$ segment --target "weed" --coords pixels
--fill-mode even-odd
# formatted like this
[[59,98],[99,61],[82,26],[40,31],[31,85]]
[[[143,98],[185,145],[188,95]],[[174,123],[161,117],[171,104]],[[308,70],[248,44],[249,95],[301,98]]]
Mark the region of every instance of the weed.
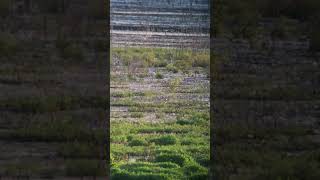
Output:
[[142,138],[136,138],[138,137],[134,138],[133,138],[129,140],[128,145],[131,146],[145,146],[147,144],[146,140]]
[[177,68],[171,63],[167,65],[166,68],[169,72],[177,73],[178,72],[178,68]]
[[162,136],[158,138],[152,139],[151,142],[153,142],[158,145],[173,145],[177,143],[177,138],[175,136],[171,135],[166,135]]
[[189,161],[189,158],[185,155],[181,154],[167,153],[162,153],[158,155],[157,155],[155,159],[155,162],[169,162],[174,163],[182,167],[183,166]]
[[172,92],[175,92],[182,82],[182,79],[178,77],[177,77],[173,79],[168,82],[169,87]]
[[142,118],[144,115],[144,113],[142,112],[131,112],[130,116],[133,118]]
[[163,79],[163,75],[159,72],[157,72],[155,76],[157,79]]

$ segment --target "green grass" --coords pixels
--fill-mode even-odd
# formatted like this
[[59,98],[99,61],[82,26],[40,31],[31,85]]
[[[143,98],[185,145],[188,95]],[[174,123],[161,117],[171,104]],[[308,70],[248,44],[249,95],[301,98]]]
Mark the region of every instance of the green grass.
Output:
[[190,69],[194,67],[198,67],[209,68],[210,61],[209,50],[200,50],[196,51],[187,49],[181,50],[175,49],[153,48],[114,48],[110,51],[112,51],[112,56],[121,59],[125,65],[129,65],[133,62],[137,62],[137,61],[141,62],[141,67],[166,67],[170,71],[175,72],[182,71]]
[[[112,57],[120,61],[120,64],[127,66],[125,71],[137,68],[144,68],[142,77],[135,76],[134,73],[130,74],[133,79],[126,79],[124,83],[143,83],[143,78],[147,75],[168,88],[160,91],[151,91],[129,92],[123,88],[118,91],[111,93],[111,106],[122,106],[127,107],[129,113],[125,113],[122,119],[111,119],[111,144],[110,148],[111,152],[112,166],[111,179],[115,180],[120,179],[172,180],[187,179],[207,179],[208,175],[209,159],[209,147],[210,141],[209,134],[209,110],[206,103],[200,101],[194,102],[187,99],[181,99],[175,94],[181,91],[185,91],[188,93],[208,93],[208,88],[201,86],[196,87],[193,89],[188,88],[184,89],[183,78],[181,75],[192,75],[192,73],[208,73],[209,67],[209,51],[205,50],[197,50],[186,49],[182,50],[174,49],[150,48],[112,48]],[[156,72],[155,76],[146,74],[148,67],[159,68]],[[164,96],[169,96],[168,100],[158,102],[159,95]],[[118,77],[113,77],[114,82],[122,84],[122,78]],[[177,118],[165,119],[173,113]],[[167,75],[172,75],[177,77],[175,78],[166,79]],[[198,109],[204,110],[207,109],[207,112],[197,112]],[[130,121],[131,118],[137,118],[137,120]],[[151,118],[155,115],[154,119]]]
[[169,163],[148,163],[144,162],[146,163],[137,163],[121,164],[116,167],[113,167],[111,172],[112,176],[112,179],[119,180],[125,179],[134,180],[142,179],[143,180],[165,180],[178,179],[182,177],[182,174],[180,170],[179,172],[179,167],[173,164]]
[[153,142],[157,145],[174,145],[176,144],[178,140],[177,139],[174,135],[164,135],[159,137],[158,137],[151,140],[151,142]]
[[144,138],[140,137],[135,137],[129,136],[128,139],[129,140],[128,145],[131,146],[143,146],[147,145],[147,142]]
[[143,112],[131,112],[130,115],[132,118],[143,118],[144,114]]
[[194,163],[187,164],[186,166],[182,167],[174,163],[168,162],[138,162],[136,163],[120,164],[112,168],[112,179],[133,179],[160,180],[164,180],[185,179],[183,178],[190,179],[195,179],[201,177],[206,179],[208,173],[206,169]]
[[[112,166],[112,179],[118,179],[122,178],[131,179],[167,179],[171,180],[176,179],[200,179],[208,176],[209,156],[209,127],[206,123],[194,124],[188,124],[180,125],[175,122],[167,123],[156,123],[138,122],[134,123],[126,121],[113,121],[111,129],[111,155],[113,159]],[[190,112],[184,117],[203,118],[209,121],[208,115],[194,112]],[[131,157],[132,158],[136,159],[136,162],[130,162]],[[192,172],[188,171],[191,169],[195,170]],[[141,157],[137,159],[134,157]],[[146,158],[148,160],[141,160]]]

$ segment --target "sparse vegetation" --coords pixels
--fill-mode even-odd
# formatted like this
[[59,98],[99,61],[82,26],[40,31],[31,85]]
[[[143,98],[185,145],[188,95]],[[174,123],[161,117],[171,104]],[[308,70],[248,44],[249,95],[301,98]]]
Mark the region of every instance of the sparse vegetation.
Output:
[[155,76],[157,79],[163,79],[163,75],[159,72],[157,72]]
[[194,51],[186,49],[184,50],[172,49],[150,48],[131,48],[127,49],[123,48],[113,48],[112,53],[113,57],[123,60],[124,65],[128,65],[134,62],[140,61],[144,67],[166,67],[168,71],[176,73],[180,70],[184,71],[193,67],[204,67],[209,68],[209,63],[210,59],[208,50],[204,50]]
[[175,136],[171,135],[164,135],[166,136],[162,136],[157,138],[152,139],[151,142],[153,142],[157,145],[173,145],[177,143],[177,138]]
[[[143,77],[137,77],[134,81],[129,79],[124,83],[137,87],[146,85],[145,80],[151,85],[157,87],[147,90],[141,88],[129,93],[127,89],[119,87],[117,91],[111,92],[111,106],[124,107],[128,107],[128,111],[122,112],[115,112],[114,116],[111,115],[111,143],[112,169],[111,174],[113,179],[152,179],[156,180],[191,179],[205,179],[208,177],[209,155],[209,115],[208,117],[209,110],[207,104],[196,98],[191,101],[185,98],[181,99],[176,97],[180,89],[186,91],[186,94],[208,94],[207,86],[198,86],[199,91],[194,91],[183,83],[185,78],[197,67],[198,74],[203,74],[208,73],[207,68],[209,68],[209,55],[207,51],[200,51],[154,48],[116,48],[112,50],[112,56],[121,62],[115,67],[130,66],[131,63],[139,61],[142,62],[140,68],[144,69],[149,68],[154,68],[156,73],[151,73],[147,76]],[[116,84],[120,82],[117,78],[111,81]],[[204,111],[196,113],[198,108]],[[135,120],[129,120],[129,118],[135,117]],[[163,78],[167,76],[171,78]],[[174,112],[175,116],[171,116]]]

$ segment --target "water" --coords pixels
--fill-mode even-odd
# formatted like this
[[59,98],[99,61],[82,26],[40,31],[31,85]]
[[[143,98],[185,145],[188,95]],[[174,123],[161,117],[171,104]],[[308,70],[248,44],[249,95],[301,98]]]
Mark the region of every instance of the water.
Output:
[[167,47],[178,46],[194,46],[196,41],[197,46],[206,47],[208,46],[209,32],[210,25],[209,0],[111,0],[111,19],[112,41],[112,45],[130,45],[163,46]]

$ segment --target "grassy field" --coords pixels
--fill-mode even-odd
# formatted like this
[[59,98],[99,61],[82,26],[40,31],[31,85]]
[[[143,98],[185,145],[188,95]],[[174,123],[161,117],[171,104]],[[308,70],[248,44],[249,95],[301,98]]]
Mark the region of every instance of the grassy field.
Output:
[[112,164],[111,173],[112,179],[192,179],[207,179],[208,171],[210,155],[209,98],[209,55],[208,51],[177,50],[154,48],[113,48],[112,53],[111,80],[111,157]]

